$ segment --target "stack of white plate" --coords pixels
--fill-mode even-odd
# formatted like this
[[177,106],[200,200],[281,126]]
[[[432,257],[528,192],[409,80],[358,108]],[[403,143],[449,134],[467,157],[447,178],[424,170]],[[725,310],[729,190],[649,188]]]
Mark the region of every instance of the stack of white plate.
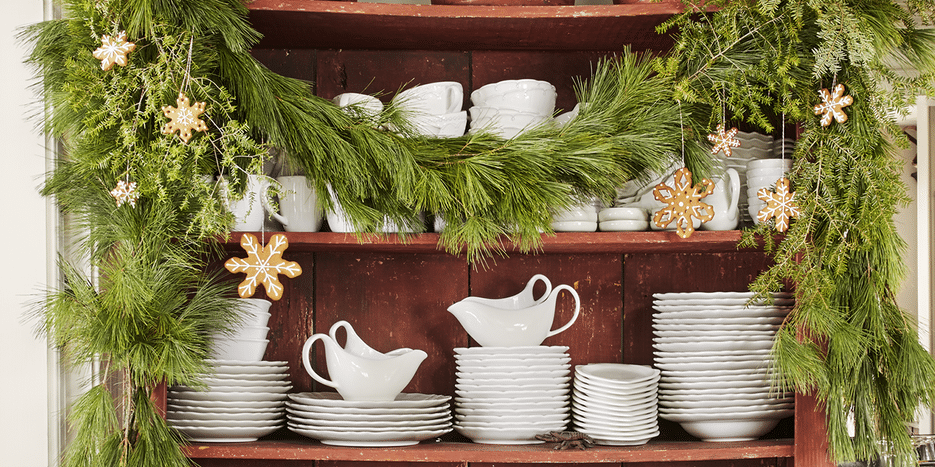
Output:
[[451,431],[450,396],[409,393],[401,393],[393,401],[347,401],[335,392],[307,392],[288,395],[290,400],[286,402],[289,429],[304,436],[319,440],[324,444],[346,446],[370,447],[414,445],[423,440],[435,438]]
[[457,368],[454,429],[474,442],[492,444],[525,444],[542,443],[534,436],[552,431],[565,431],[570,418],[570,357],[565,346],[536,346],[532,347],[492,347],[454,348]]
[[588,435],[598,444],[611,445],[635,445],[644,444],[659,434],[657,419],[657,386],[660,376],[660,371],[647,366],[604,363],[581,365],[576,366],[573,401],[573,412],[575,429]]
[[254,441],[260,437],[274,432],[285,425],[284,406],[286,394],[292,387],[288,379],[288,367],[285,361],[250,362],[213,360],[214,373],[205,376],[202,380],[207,386],[204,390],[197,390],[182,386],[172,387],[167,394],[167,410],[166,417],[170,425],[195,442],[241,442]]
[[659,386],[659,410],[661,418],[679,423],[688,433],[705,441],[732,441],[756,439],[768,432],[782,419],[793,414],[794,397],[787,393],[778,393],[773,384],[770,352],[776,332],[794,303],[790,294],[776,293],[772,305],[751,301],[753,294],[745,292],[654,293],[654,309],[658,311],[653,316],[655,366],[661,370]]

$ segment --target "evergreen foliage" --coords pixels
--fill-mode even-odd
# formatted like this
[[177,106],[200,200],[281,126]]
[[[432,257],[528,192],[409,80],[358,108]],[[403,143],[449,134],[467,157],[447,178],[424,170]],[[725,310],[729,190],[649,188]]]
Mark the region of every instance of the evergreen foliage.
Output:
[[[710,169],[701,138],[725,117],[772,131],[783,123],[798,123],[802,129],[792,179],[803,214],[779,243],[767,242],[777,262],[751,286],[763,294],[789,282],[797,284],[798,305],[779,334],[774,357],[786,383],[797,390],[816,393],[828,409],[831,447],[837,459],[872,458],[880,452],[882,442],[907,458],[911,452],[905,426],[918,405],[934,402],[935,364],[916,341],[913,325],[896,305],[893,292],[902,277],[901,244],[891,220],[895,207],[905,202],[892,149],[899,136],[885,114],[919,92],[934,93],[931,73],[910,79],[896,75],[887,60],[906,61],[926,73],[933,71],[935,44],[931,32],[915,28],[912,15],[932,19],[935,1],[909,0],[905,8],[886,0],[750,0],[714,3],[720,10],[712,15],[694,10],[669,22],[680,29],[675,49],[663,60],[625,51],[597,65],[593,76],[577,85],[581,114],[560,130],[539,128],[508,141],[483,133],[439,140],[412,136],[402,110],[390,105],[375,121],[347,112],[312,94],[307,83],[274,74],[248,55],[257,38],[240,0],[63,0],[67,18],[34,25],[26,30],[46,107],[45,129],[64,142],[66,156],[48,176],[43,191],[76,221],[82,250],[91,260],[93,275],[63,260],[63,288],[50,291],[36,309],[43,330],[75,365],[103,358],[105,378],[75,404],[70,423],[76,434],[63,460],[63,466],[182,466],[181,439],[161,420],[148,396],[157,383],[198,385],[212,332],[227,329],[238,320],[232,282],[204,272],[218,253],[214,238],[226,235],[233,221],[214,176],[231,179],[231,197],[243,196],[246,175],[259,174],[269,147],[281,148],[317,187],[323,203],[330,207],[329,185],[360,232],[378,231],[385,218],[407,224],[421,211],[439,214],[448,222],[439,244],[476,262],[503,251],[504,236],[529,251],[538,247],[541,231],[550,232],[550,212],[587,197],[612,198],[616,187],[680,158],[700,177]],[[208,129],[184,145],[176,135],[162,135],[162,105],[173,104],[181,91],[194,102],[206,102]],[[812,112],[818,89],[843,81],[855,99],[847,124],[821,128]],[[125,30],[137,47],[127,65],[104,72],[91,54],[105,36]],[[109,193],[119,180],[137,182],[141,196],[136,206],[117,207]],[[848,412],[854,413],[859,436],[848,439],[844,423]],[[771,240],[766,226],[744,236],[751,243],[756,232]]]
[[[797,304],[778,334],[773,357],[784,385],[798,392],[815,394],[827,410],[830,452],[839,461],[876,459],[883,452],[894,454],[908,465],[915,458],[907,426],[919,405],[931,406],[935,392],[935,362],[919,343],[914,322],[896,304],[895,292],[905,275],[902,257],[906,246],[896,231],[892,215],[908,201],[895,146],[904,138],[887,111],[913,104],[916,94],[932,93],[935,38],[929,30],[916,29],[911,16],[894,1],[825,1],[720,2],[717,14],[675,18],[682,33],[664,71],[678,77],[677,96],[710,108],[711,122],[718,122],[722,115],[771,131],[782,123],[796,123],[801,131],[795,149],[791,179],[801,213],[779,244],[767,243],[777,262],[750,285],[762,294],[795,284]],[[812,109],[820,102],[818,89],[831,87],[842,82],[855,103],[846,109],[848,122],[822,127]],[[887,63],[908,63],[922,73],[914,78],[899,77]],[[768,238],[773,234],[767,224],[745,234],[743,245],[756,244],[755,234]],[[932,13],[935,2],[916,2],[913,7]],[[855,437],[848,437],[847,417],[855,419]]]

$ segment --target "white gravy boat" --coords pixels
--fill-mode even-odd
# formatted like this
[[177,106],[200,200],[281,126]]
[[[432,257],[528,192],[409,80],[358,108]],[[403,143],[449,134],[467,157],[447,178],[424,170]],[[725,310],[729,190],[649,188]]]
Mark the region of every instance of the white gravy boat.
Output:
[[[552,289],[552,285],[549,279],[545,276],[541,274],[535,274],[527,283],[524,289],[517,294],[512,296],[498,299],[494,299],[471,296],[462,299],[461,302],[465,301],[482,304],[497,308],[508,309],[518,309],[531,307],[548,299]],[[534,298],[534,286],[538,281],[542,281],[545,285],[545,291],[538,299]]]
[[408,348],[402,348],[394,350],[384,354],[372,348],[363,341],[357,334],[349,322],[342,320],[335,323],[329,330],[329,335],[336,343],[339,342],[337,334],[339,329],[345,329],[346,333],[345,343],[343,347],[346,352],[357,356],[375,359],[382,359],[391,356],[397,356],[413,350]]
[[[340,346],[331,336],[319,333],[310,337],[304,344],[302,356],[305,369],[314,380],[322,384],[335,388],[343,399],[355,401],[389,401],[394,399],[410,382],[421,363],[428,356],[423,350],[409,350],[396,355],[387,355],[368,357],[353,354]],[[324,343],[327,368],[331,380],[326,379],[315,372],[309,359],[311,347],[318,339]]]
[[[580,299],[575,290],[570,286],[563,284],[553,288],[547,299],[530,307],[515,309],[506,309],[475,301],[463,300],[451,305],[448,309],[458,320],[471,337],[481,346],[494,347],[538,346],[547,338],[555,335],[569,328],[577,319],[580,309]],[[575,309],[572,318],[560,328],[551,331],[553,322],[557,296],[563,290],[569,291],[575,299]]]

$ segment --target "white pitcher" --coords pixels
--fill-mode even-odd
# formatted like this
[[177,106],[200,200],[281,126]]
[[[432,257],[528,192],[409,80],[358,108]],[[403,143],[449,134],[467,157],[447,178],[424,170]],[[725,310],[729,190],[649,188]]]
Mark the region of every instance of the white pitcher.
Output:
[[738,172],[734,168],[729,168],[721,174],[711,178],[715,185],[714,192],[701,200],[710,205],[715,213],[713,219],[702,224],[700,229],[716,231],[734,229],[739,225],[740,214],[738,205],[741,188],[741,183]]

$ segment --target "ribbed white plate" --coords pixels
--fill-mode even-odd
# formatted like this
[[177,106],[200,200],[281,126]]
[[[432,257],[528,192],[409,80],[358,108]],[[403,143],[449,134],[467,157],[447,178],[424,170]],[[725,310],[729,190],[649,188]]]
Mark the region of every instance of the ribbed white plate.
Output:
[[196,400],[178,399],[171,396],[167,398],[167,403],[175,406],[186,407],[195,407],[207,410],[215,408],[224,408],[233,410],[246,409],[270,409],[282,407],[284,404],[284,400],[256,401],[226,401],[204,400]]
[[450,409],[447,403],[441,406],[425,408],[371,409],[339,408],[341,407],[330,408],[304,405],[288,400],[285,405],[290,413],[297,414],[307,418],[315,418],[325,420],[346,420],[381,421],[431,420],[442,418],[450,414]]
[[662,351],[711,351],[734,350],[745,350],[770,349],[773,344],[773,340],[756,340],[752,341],[742,340],[732,340],[730,341],[696,342],[658,342],[653,344],[653,348]]
[[210,391],[199,392],[197,391],[180,391],[170,390],[167,393],[167,399],[179,401],[186,400],[209,401],[238,402],[246,402],[250,401],[261,402],[281,401],[285,400],[286,395],[281,393],[259,392],[244,392]]
[[[651,296],[656,299],[669,300],[709,299],[751,299],[756,295],[752,292],[674,292],[672,293],[655,293]],[[774,298],[792,298],[791,293],[780,292],[772,294]]]
[[291,414],[287,416],[290,426],[309,429],[323,429],[339,431],[380,432],[403,431],[432,431],[444,429],[450,427],[451,423],[451,418],[432,422],[424,421],[389,422],[373,422],[347,421],[338,423],[331,420],[324,420],[312,418],[306,418]]
[[189,411],[167,410],[166,415],[167,420],[174,421],[191,421],[195,422],[202,421],[224,421],[228,422],[235,421],[259,421],[280,420],[285,418],[285,412],[281,409],[276,409],[275,411],[261,412],[220,413],[214,413],[199,411]]
[[332,392],[304,392],[287,395],[292,400],[301,404],[328,407],[357,408],[410,408],[439,406],[448,402],[452,397],[443,395],[431,395],[415,393],[401,393],[392,401],[345,401],[339,394]]

